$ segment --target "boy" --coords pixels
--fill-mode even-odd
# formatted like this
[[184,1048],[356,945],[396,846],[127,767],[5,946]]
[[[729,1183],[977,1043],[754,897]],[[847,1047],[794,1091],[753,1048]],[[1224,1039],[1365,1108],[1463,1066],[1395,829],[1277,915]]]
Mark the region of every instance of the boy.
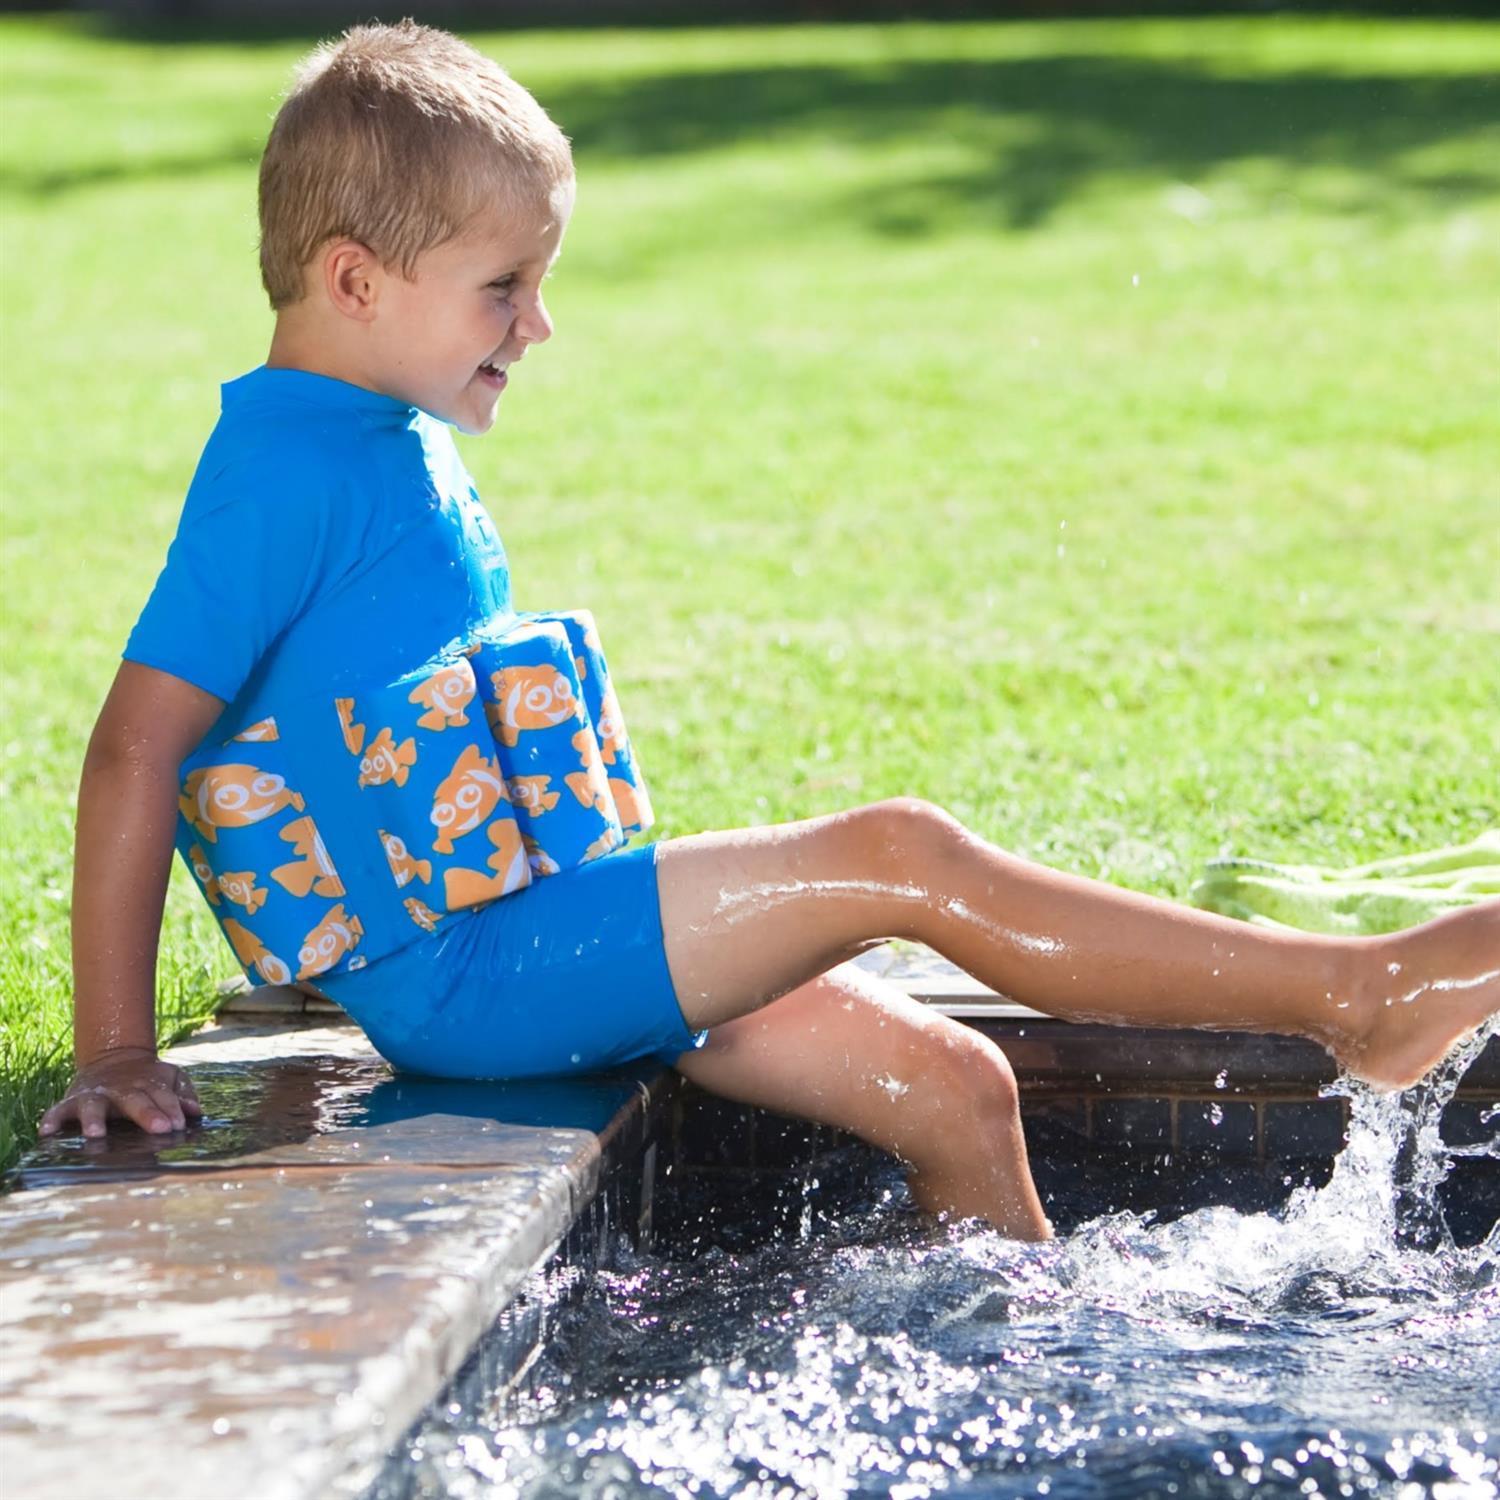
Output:
[[[1315,1037],[1362,1078],[1404,1087],[1500,1007],[1500,903],[1492,902],[1383,939],[1334,939],[1266,931],[1027,863],[984,842],[931,804],[907,797],[776,827],[700,834],[623,851],[621,833],[650,821],[628,748],[591,631],[567,638],[562,659],[477,670],[496,650],[553,649],[561,627],[516,635],[504,554],[448,433],[488,431],[512,368],[553,330],[540,293],[574,206],[568,143],[527,92],[456,37],[407,23],[355,28],[306,63],[273,128],[261,169],[261,271],[277,320],[267,364],[224,387],[224,412],[200,462],[164,572],[133,633],[88,749],[80,793],[73,907],[77,1078],[40,1127],[102,1134],[112,1114],[161,1132],[202,1113],[188,1078],[155,1057],[151,979],[174,837],[247,969],[337,999],[396,1067],[442,1076],[489,1077],[579,1071],[654,1054],[713,1092],[846,1128],[903,1158],[921,1208],[984,1217],[1005,1233],[1039,1239],[1051,1234],[1029,1172],[1012,1071],[994,1044],[843,962],[891,934],[925,941],[1002,991],[1064,1018],[1291,1032]],[[499,760],[559,725],[583,759],[570,774],[505,775]],[[570,794],[610,826],[564,867],[542,845]],[[291,962],[258,932],[274,903],[326,903]],[[270,871],[225,852],[251,828],[285,841],[299,856]],[[454,770],[431,790],[433,834],[396,793],[450,759]],[[487,677],[491,739],[467,711]]]

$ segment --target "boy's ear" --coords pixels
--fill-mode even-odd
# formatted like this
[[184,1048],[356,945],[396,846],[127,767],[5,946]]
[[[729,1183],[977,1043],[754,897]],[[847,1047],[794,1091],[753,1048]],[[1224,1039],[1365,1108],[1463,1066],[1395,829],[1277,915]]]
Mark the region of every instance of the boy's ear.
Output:
[[380,261],[367,246],[356,240],[346,238],[335,242],[326,249],[322,257],[324,289],[331,304],[344,315],[364,323],[373,320],[381,282],[385,274]]

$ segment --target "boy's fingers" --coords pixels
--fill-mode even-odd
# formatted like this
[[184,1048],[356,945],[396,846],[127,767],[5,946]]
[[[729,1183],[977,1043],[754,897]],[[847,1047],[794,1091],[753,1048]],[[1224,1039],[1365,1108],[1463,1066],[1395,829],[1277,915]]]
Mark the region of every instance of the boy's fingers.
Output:
[[145,1124],[152,1129],[160,1129],[164,1126],[179,1130],[184,1128],[185,1118],[181,1103],[169,1085],[160,1085],[143,1090],[156,1106],[158,1112],[154,1117],[149,1114]]
[[118,1101],[120,1110],[143,1130],[162,1132],[172,1127],[171,1115],[164,1110],[154,1090],[141,1086],[124,1091]]
[[85,1136],[96,1137],[104,1134],[107,1127],[107,1103],[94,1095],[76,1098],[77,1116],[81,1131]]
[[173,1084],[178,1098],[184,1107],[198,1114],[202,1114],[202,1106],[197,1096],[192,1083],[186,1074],[179,1072]]

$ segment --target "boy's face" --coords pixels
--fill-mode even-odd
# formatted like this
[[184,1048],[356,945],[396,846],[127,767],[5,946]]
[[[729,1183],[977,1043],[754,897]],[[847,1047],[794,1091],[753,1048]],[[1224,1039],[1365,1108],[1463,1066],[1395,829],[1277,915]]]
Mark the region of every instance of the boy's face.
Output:
[[549,339],[554,328],[541,297],[541,282],[557,257],[574,201],[571,184],[524,223],[495,214],[474,226],[468,233],[419,256],[410,283],[393,270],[380,269],[370,351],[380,366],[374,373],[383,389],[472,435],[486,432],[493,424],[509,366],[523,357],[528,346]]

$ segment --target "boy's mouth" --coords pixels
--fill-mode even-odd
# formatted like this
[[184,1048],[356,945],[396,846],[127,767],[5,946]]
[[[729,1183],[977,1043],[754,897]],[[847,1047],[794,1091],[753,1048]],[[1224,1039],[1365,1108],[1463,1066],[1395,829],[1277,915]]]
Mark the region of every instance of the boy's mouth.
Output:
[[492,364],[484,363],[478,367],[479,374],[486,382],[493,385],[498,389],[503,389],[508,382],[508,377],[505,371]]

